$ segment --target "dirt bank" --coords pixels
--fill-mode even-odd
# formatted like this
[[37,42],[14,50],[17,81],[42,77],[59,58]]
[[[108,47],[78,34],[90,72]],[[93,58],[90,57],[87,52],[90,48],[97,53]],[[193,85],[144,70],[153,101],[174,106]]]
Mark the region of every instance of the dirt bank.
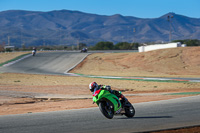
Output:
[[159,50],[152,51],[140,53],[101,53],[93,54],[88,57],[80,64],[76,68],[71,71],[73,73],[77,73],[93,75],[101,75],[124,76],[138,76],[161,77],[200,77],[200,47],[185,47],[181,48],[175,48]]

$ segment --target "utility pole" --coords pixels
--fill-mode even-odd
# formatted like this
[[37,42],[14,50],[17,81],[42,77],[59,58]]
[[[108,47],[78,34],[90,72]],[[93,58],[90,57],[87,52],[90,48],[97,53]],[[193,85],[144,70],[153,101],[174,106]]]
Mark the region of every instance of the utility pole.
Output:
[[24,44],[22,40],[22,35],[23,25],[20,25],[20,40],[21,46],[23,49]]
[[8,46],[10,46],[10,36],[8,36]]
[[133,42],[135,42],[134,38],[135,40],[135,31],[136,33],[135,28],[133,28],[134,37],[133,38]]
[[173,16],[168,16],[168,21],[170,24],[169,39],[169,42],[171,42],[172,36],[172,32],[171,34],[172,30],[172,24],[171,26]]
[[127,42],[129,42],[129,33],[131,30],[129,26],[127,28]]

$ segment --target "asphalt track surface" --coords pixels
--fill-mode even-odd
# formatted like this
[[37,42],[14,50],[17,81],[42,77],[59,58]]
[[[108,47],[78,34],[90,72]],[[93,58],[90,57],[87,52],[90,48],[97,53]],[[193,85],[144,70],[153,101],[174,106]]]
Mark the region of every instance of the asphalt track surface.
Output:
[[81,109],[61,111],[42,113],[33,113],[17,115],[12,115],[0,116],[0,133],[55,133],[95,133],[108,133],[112,132],[119,133],[145,132],[176,128],[185,127],[196,125],[200,125],[200,96],[191,96],[193,97],[180,98],[171,100],[167,100],[141,103],[133,104],[136,110],[136,115],[132,118],[127,118],[124,116],[115,116],[112,120],[108,119],[103,116],[98,108]]
[[13,64],[9,64],[4,67],[0,68],[0,72],[5,72],[22,73],[41,74],[61,75],[65,74],[64,73],[72,68],[82,61],[88,54],[88,53],[73,52],[69,52],[63,51],[65,52],[53,52],[37,53],[36,56],[30,56],[30,55],[26,58]]

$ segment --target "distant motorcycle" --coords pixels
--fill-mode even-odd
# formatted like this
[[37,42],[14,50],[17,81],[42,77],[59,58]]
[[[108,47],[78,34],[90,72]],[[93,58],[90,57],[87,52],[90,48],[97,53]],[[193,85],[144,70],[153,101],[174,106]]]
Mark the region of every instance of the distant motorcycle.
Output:
[[131,103],[127,101],[123,102],[122,100],[118,100],[120,99],[115,95],[106,90],[102,90],[100,89],[96,91],[95,91],[93,95],[93,102],[97,104],[98,105],[100,110],[105,117],[109,119],[112,119],[114,115],[124,115],[129,118],[132,118],[135,114],[135,110]]
[[35,56],[36,52],[36,50],[32,50],[32,56]]
[[81,54],[83,52],[87,53],[87,48],[83,48],[81,51]]

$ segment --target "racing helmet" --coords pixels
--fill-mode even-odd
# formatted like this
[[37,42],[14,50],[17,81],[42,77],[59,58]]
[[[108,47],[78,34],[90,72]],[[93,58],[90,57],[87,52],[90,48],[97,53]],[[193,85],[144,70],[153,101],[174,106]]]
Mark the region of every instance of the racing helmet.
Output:
[[96,82],[93,82],[89,84],[89,88],[91,92],[94,92],[94,89],[99,86],[98,85]]

